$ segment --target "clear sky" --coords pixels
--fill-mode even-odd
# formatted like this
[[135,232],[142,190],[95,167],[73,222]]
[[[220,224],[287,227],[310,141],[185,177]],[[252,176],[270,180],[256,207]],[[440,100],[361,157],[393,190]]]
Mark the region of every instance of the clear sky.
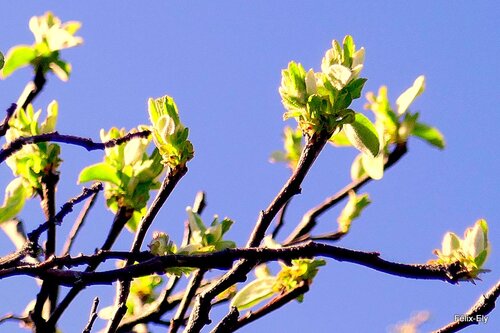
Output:
[[[307,68],[319,69],[321,58],[332,41],[351,33],[357,45],[367,49],[363,77],[368,77],[365,93],[386,84],[392,101],[420,75],[425,74],[428,88],[412,107],[421,112],[421,119],[438,127],[446,136],[447,148],[442,152],[414,139],[409,143],[409,152],[382,180],[365,187],[374,202],[353,225],[351,233],[335,245],[381,253],[384,258],[405,263],[423,263],[432,258],[446,230],[461,234],[479,218],[488,219],[493,250],[486,267],[492,270],[474,285],[466,282],[456,286],[434,281],[418,281],[389,276],[357,265],[330,261],[320,271],[302,305],[295,302],[240,331],[244,332],[384,332],[393,324],[408,319],[414,311],[430,310],[431,318],[421,330],[433,330],[453,320],[453,315],[463,313],[499,279],[500,263],[497,250],[500,244],[498,199],[500,195],[498,133],[500,96],[497,82],[500,72],[496,61],[500,52],[499,5],[497,1],[421,1],[417,2],[329,1],[226,1],[114,2],[90,1],[69,5],[59,1],[3,2],[0,24],[0,48],[4,53],[15,44],[32,44],[33,38],[28,28],[29,17],[51,10],[64,20],[82,21],[83,46],[62,52],[64,58],[73,64],[73,74],[67,84],[52,76],[35,106],[44,109],[53,98],[60,102],[59,132],[97,138],[100,129],[114,126],[130,128],[147,122],[146,98],[170,94],[177,102],[183,122],[189,127],[196,154],[187,174],[161,212],[153,230],[167,231],[179,242],[186,209],[199,189],[207,191],[206,219],[215,213],[237,221],[229,236],[243,246],[260,210],[266,207],[290,174],[284,166],[268,164],[269,153],[282,147],[283,110],[278,92],[281,71],[291,59],[301,62]],[[349,166],[356,152],[327,146],[303,184],[303,194],[293,200],[283,238],[304,212],[349,182]],[[87,153],[79,147],[63,146],[62,178],[57,195],[59,205],[81,191],[76,181],[80,168],[103,159],[100,152]],[[62,318],[63,332],[80,332],[86,323],[93,295],[102,295],[101,306],[110,306],[114,287],[89,287]],[[0,282],[0,315],[10,310],[20,312],[36,293],[37,287],[31,278],[11,278]],[[113,216],[100,200],[75,248],[90,253],[102,240]],[[15,101],[32,73],[25,68],[1,83],[0,104],[4,107]],[[43,221],[38,203],[34,199],[21,215],[30,229]],[[500,309],[490,316],[488,324],[466,330],[469,332],[500,332]],[[338,209],[321,217],[319,230],[327,231],[335,228]],[[7,238],[0,234],[1,255],[13,250]],[[12,178],[5,164],[0,169],[2,187]],[[121,236],[117,249],[128,249],[132,235]],[[0,332],[16,332],[18,324],[10,323],[0,326]],[[68,232],[74,213],[61,228],[61,233]],[[364,100],[354,104],[360,112]],[[226,313],[226,306],[214,313]],[[105,324],[99,320],[96,329]]]

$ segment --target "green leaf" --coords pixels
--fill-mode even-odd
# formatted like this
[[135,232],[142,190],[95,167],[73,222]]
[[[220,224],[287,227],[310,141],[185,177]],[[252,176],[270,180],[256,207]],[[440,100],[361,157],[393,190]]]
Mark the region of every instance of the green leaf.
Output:
[[0,208],[0,223],[6,222],[16,216],[22,209],[28,196],[28,192],[23,182],[22,178],[18,177],[11,181],[7,186],[5,190],[5,196],[3,204]]
[[415,125],[411,134],[422,139],[430,144],[439,148],[440,149],[444,149],[445,145],[445,140],[443,135],[438,129],[423,123],[417,122]]
[[414,81],[413,85],[400,95],[396,101],[398,111],[398,115],[401,115],[407,111],[408,107],[412,104],[416,97],[417,97],[424,91],[425,87],[425,78],[422,74]]
[[364,170],[372,179],[379,180],[383,177],[384,171],[384,154],[381,153],[375,157],[367,154],[362,154],[361,158],[361,162]]
[[101,181],[110,182],[120,187],[121,181],[117,174],[117,170],[105,162],[101,162],[87,167],[83,169],[80,173],[78,181],[79,183],[91,181]]
[[330,143],[337,147],[348,147],[352,146],[344,131],[341,131],[337,133],[332,135],[332,136],[329,140]]
[[339,230],[345,233],[349,231],[352,221],[358,217],[366,206],[368,206],[371,202],[369,198],[368,194],[363,194],[358,196],[354,191],[349,191],[349,200],[339,216],[337,220],[339,225]]
[[5,63],[3,54],[0,52],[0,70],[3,68],[4,64]]
[[231,302],[231,307],[235,306],[239,310],[243,310],[251,307],[259,303],[264,300],[269,298],[273,296],[274,292],[273,287],[276,281],[276,277],[264,277],[253,281],[248,284],[237,293],[234,297]]
[[36,50],[32,46],[24,45],[19,45],[10,49],[7,54],[5,58],[5,62],[4,66],[2,70],[2,77],[5,78],[12,74],[16,70],[22,67],[29,65],[31,61],[35,59],[36,55]]
[[353,161],[351,165],[350,173],[352,181],[356,181],[360,179],[365,175],[366,175],[366,171],[364,169],[362,159],[363,156],[367,156],[364,154],[358,154]]
[[375,126],[373,124],[367,117],[360,113],[356,113],[354,122],[350,124],[345,124],[343,128],[346,135],[351,144],[363,153],[370,154],[374,157],[378,155],[380,149],[380,145],[379,140]]
[[346,87],[350,94],[352,99],[356,99],[360,97],[361,96],[361,92],[367,80],[366,78],[359,78],[350,82]]

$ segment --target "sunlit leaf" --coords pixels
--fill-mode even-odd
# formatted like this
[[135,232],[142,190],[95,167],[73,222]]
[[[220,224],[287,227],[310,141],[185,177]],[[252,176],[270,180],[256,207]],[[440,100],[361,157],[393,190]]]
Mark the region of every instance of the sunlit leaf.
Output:
[[18,177],[11,181],[7,186],[5,190],[5,196],[3,204],[0,207],[0,223],[6,222],[16,216],[22,209],[29,194],[22,179],[23,178]]
[[355,147],[360,151],[366,154],[370,154],[375,157],[379,153],[380,145],[379,140],[375,126],[373,124],[367,117],[360,113],[356,113],[354,122],[349,124],[345,124],[343,128],[348,139],[354,147]]
[[414,81],[413,85],[400,95],[396,101],[397,109],[398,114],[401,115],[407,111],[408,107],[412,104],[416,97],[417,97],[424,91],[425,87],[425,78],[422,74]]
[[117,174],[116,169],[104,162],[96,164],[87,167],[83,169],[80,173],[78,181],[80,183],[90,181],[101,181],[110,182],[116,185],[120,185],[121,181]]
[[423,123],[417,122],[413,128],[412,135],[413,135],[422,139],[430,144],[444,150],[445,144],[445,140],[443,134],[436,128],[430,126]]
[[14,71],[22,67],[29,65],[32,60],[36,57],[36,50],[32,46],[26,45],[19,45],[14,47],[9,50],[5,57],[5,63],[1,73],[3,78],[5,78],[12,74]]
[[253,281],[248,284],[237,293],[234,297],[231,302],[231,306],[237,307],[240,311],[251,307],[273,296],[274,292],[273,287],[276,281],[276,277],[263,277]]

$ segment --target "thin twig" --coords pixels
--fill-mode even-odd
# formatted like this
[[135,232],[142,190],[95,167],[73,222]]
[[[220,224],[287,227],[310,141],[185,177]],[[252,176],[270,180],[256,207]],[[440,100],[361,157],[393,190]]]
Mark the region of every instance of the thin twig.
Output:
[[[126,223],[132,215],[133,209],[125,207],[119,207],[117,212],[114,217],[110,230],[101,248],[102,251],[110,250]],[[49,326],[55,326],[57,322],[69,305],[78,294],[81,291],[86,287],[85,284],[77,283],[71,287],[73,287],[65,296],[52,313],[48,321]],[[85,270],[86,273],[95,271],[103,260],[88,262],[88,265]]]
[[222,333],[233,332],[234,328],[238,321],[239,313],[238,309],[235,307],[231,307],[230,311],[225,315],[222,319],[214,328],[211,332],[212,333]]
[[53,221],[47,221],[28,234],[28,240],[34,243],[38,243],[39,238],[42,233],[46,231],[51,223],[55,223],[57,226],[61,223],[66,215],[73,211],[73,206],[83,201],[95,193],[101,191],[103,187],[102,183],[98,182],[88,188],[84,188],[81,194],[69,200],[63,205],[58,213],[54,215]]
[[[184,163],[170,170],[163,182],[160,189],[157,194],[150,207],[141,221],[139,225],[133,242],[130,251],[132,253],[139,252],[147,232],[161,208],[174,189],[178,182],[186,173],[188,169]],[[127,310],[126,301],[130,292],[130,280],[119,280],[117,287],[117,297],[115,302],[116,310],[112,318],[108,323],[107,332],[111,333],[116,331],[121,321]],[[133,264],[133,260],[126,260],[125,267],[129,266]]]
[[[346,186],[334,195],[326,199],[320,204],[308,211],[303,217],[300,223],[283,243],[285,245],[289,245],[296,242],[300,239],[304,239],[302,236],[306,235],[314,228],[317,223],[316,219],[325,212],[347,197],[350,191],[356,191],[373,179],[368,176],[365,176],[360,179],[353,182]],[[389,155],[387,160],[383,167],[387,170],[397,162],[407,153],[407,147],[405,142],[396,146],[394,150]]]
[[433,332],[434,333],[448,333],[457,332],[467,327],[472,325],[476,325],[481,323],[486,324],[488,319],[487,315],[495,308],[495,304],[497,299],[500,295],[500,280],[485,294],[481,295],[481,296],[471,308],[464,314],[455,319],[455,321]]
[[[281,208],[295,195],[300,193],[302,182],[316,159],[330,137],[332,133],[324,131],[318,133],[314,133],[307,141],[302,151],[296,168],[291,176],[267,208],[261,212],[246,246],[251,247],[259,246],[265,235],[265,233],[272,221]],[[255,262],[242,261],[238,263],[229,271],[213,286],[199,295],[197,298],[187,326],[185,332],[190,333],[196,333],[200,331],[205,324],[209,322],[209,313],[211,309],[211,303],[212,299],[232,285],[246,280],[246,275],[255,267]]]
[[76,238],[80,230],[84,223],[88,213],[93,206],[98,196],[98,192],[95,192],[87,201],[81,211],[74,223],[72,228],[68,236],[61,252],[61,256],[65,256],[69,254]]
[[[406,264],[389,261],[381,258],[378,252],[365,252],[310,241],[305,243],[287,247],[273,249],[260,247],[227,249],[210,253],[187,255],[174,255],[154,256],[148,251],[134,253],[125,251],[102,251],[92,255],[80,255],[76,257],[54,258],[39,264],[32,264],[0,270],[0,279],[13,276],[23,275],[35,277],[42,279],[51,279],[58,284],[72,287],[75,283],[86,286],[105,284],[110,284],[121,279],[130,279],[153,274],[164,274],[165,269],[175,267],[187,267],[205,269],[227,269],[236,261],[243,259],[257,264],[273,261],[288,261],[300,258],[313,258],[318,256],[330,258],[337,261],[354,263],[385,273],[401,277],[426,280],[439,280],[454,284],[466,279],[468,274],[458,263],[449,265],[415,264]],[[129,261],[137,262],[137,264],[117,269],[99,272],[84,272],[72,270],[65,270],[54,268],[62,265],[70,267],[78,265],[104,261],[110,259],[125,259]]]
[[29,93],[27,95],[25,100],[24,101],[20,101],[21,108],[25,109],[26,111],[27,106],[35,99],[45,86],[46,80],[45,74],[43,70],[42,66],[37,66],[35,70],[35,74],[34,78],[32,82],[28,83],[27,89],[29,89]]
[[6,136],[5,135],[10,126],[9,125],[9,121],[10,119],[13,115],[17,107],[17,104],[13,103],[12,103],[10,107],[6,110],[6,115],[4,119],[0,124],[0,137]]
[[92,305],[89,317],[89,319],[87,324],[82,332],[83,333],[90,333],[92,329],[92,327],[94,323],[97,318],[98,314],[97,315],[97,310],[99,303],[99,298],[97,297],[95,297]]
[[[47,221],[47,239],[45,247],[45,260],[46,260],[55,254],[56,242],[55,201],[55,192],[57,184],[59,180],[59,175],[51,170],[49,170],[41,179],[42,190],[41,194],[42,198],[41,205]],[[45,303],[48,301],[50,312],[54,310],[57,302],[58,294],[58,286],[46,280],[44,281],[36,298],[35,306],[30,314],[37,328],[42,319],[41,315]]]
[[[166,285],[163,289],[158,297],[154,302],[154,304],[150,304],[147,311],[131,318],[125,318],[118,327],[117,331],[119,332],[129,330],[137,324],[153,321],[159,319],[168,311],[172,309],[180,302],[184,300],[189,292],[188,288],[186,292],[182,293],[181,299],[176,301],[170,299],[170,295],[181,277],[176,275],[171,277]],[[199,191],[196,195],[193,204],[193,211],[201,215],[206,205],[206,195],[203,191]],[[186,220],[182,244],[182,246],[189,244],[190,234],[189,224]],[[182,324],[185,323],[184,317]],[[196,288],[200,288],[198,284]],[[198,291],[195,288],[195,293]]]
[[231,332],[236,330],[256,320],[261,318],[278,309],[285,305],[294,300],[301,295],[305,294],[309,289],[309,284],[303,282],[294,289],[286,293],[279,295],[271,300],[266,304],[260,308],[254,311],[250,311],[240,318],[238,320],[232,328]]
[[277,235],[284,225],[285,222],[284,219],[288,206],[290,203],[292,199],[290,199],[285,203],[279,212],[277,216],[277,220],[276,225],[272,233],[271,234],[273,239],[276,239]]
[[21,137],[9,143],[4,149],[0,150],[0,163],[4,162],[10,156],[21,149],[25,145],[43,142],[54,142],[70,144],[80,146],[84,148],[88,151],[99,150],[103,150],[106,148],[110,148],[128,141],[134,138],[144,138],[150,135],[150,130],[145,130],[139,132],[129,133],[120,138],[107,141],[103,143],[101,142],[93,142],[90,138],[86,138],[70,135],[59,134],[57,131],[28,137]]
[[181,324],[185,323],[184,318],[189,306],[199,287],[207,270],[203,269],[199,269],[194,273],[189,282],[187,288],[186,286],[186,291],[174,317],[171,319],[169,333],[175,333],[180,329]]

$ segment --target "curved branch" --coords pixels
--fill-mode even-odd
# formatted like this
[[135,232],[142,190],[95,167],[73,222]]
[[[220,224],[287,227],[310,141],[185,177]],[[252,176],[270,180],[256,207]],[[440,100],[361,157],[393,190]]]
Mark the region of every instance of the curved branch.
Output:
[[88,151],[99,150],[103,150],[123,143],[135,138],[144,138],[150,136],[150,130],[146,130],[140,132],[130,133],[120,138],[107,141],[103,143],[93,141],[89,138],[85,138],[76,136],[60,134],[57,131],[28,137],[21,137],[9,143],[4,149],[0,150],[0,163],[4,162],[9,157],[16,152],[22,149],[23,145],[33,144],[43,142],[54,142],[70,144],[80,146],[84,148]]
[[17,107],[17,105],[16,103],[12,103],[10,107],[6,110],[6,115],[4,119],[0,124],[0,137],[6,136],[5,135],[10,126],[9,125],[9,121],[10,119],[13,115]]
[[[172,168],[162,183],[161,187],[147,212],[142,219],[139,225],[130,250],[131,253],[135,253],[139,252],[147,232],[161,208],[174,189],[181,178],[186,174],[188,170],[185,164]],[[116,310],[112,318],[108,323],[107,332],[115,332],[127,310],[126,301],[130,292],[130,278],[122,279],[119,280],[117,288]],[[125,265],[127,267],[133,264],[133,260],[127,259]]]
[[[308,211],[303,217],[299,224],[285,241],[283,244],[288,245],[295,243],[304,238],[302,237],[307,234],[314,228],[317,223],[316,219],[322,214],[348,196],[348,193],[353,190],[356,191],[373,179],[366,175],[364,177],[351,183],[332,196],[327,198],[320,204]],[[394,150],[389,155],[387,160],[384,165],[384,169],[388,169],[401,159],[406,154],[407,150],[406,142],[396,146]]]
[[[382,259],[378,252],[366,252],[343,248],[309,241],[309,242],[293,246],[275,249],[255,247],[247,248],[228,249],[212,253],[189,255],[176,255],[154,256],[148,251],[135,253],[127,252],[102,251],[94,255],[59,258],[53,258],[39,264],[28,265],[0,270],[0,279],[12,276],[25,275],[39,278],[43,280],[50,279],[56,283],[66,286],[72,286],[76,284],[88,286],[92,285],[109,284],[122,279],[130,280],[142,276],[154,274],[164,274],[166,269],[174,267],[189,267],[207,269],[227,269],[236,261],[242,259],[256,263],[261,263],[280,260],[285,261],[301,258],[311,258],[319,256],[357,264],[385,273],[401,277],[428,280],[439,280],[454,284],[465,278],[467,273],[457,264],[448,265],[414,264],[403,264]],[[100,272],[85,272],[70,270],[65,270],[54,268],[62,265],[70,267],[75,265],[88,264],[97,261],[103,261],[110,259],[125,259],[139,263],[122,268]]]
[[479,324],[481,322],[485,324],[487,323],[487,315],[495,308],[495,304],[497,299],[500,295],[500,280],[485,294],[483,294],[471,308],[464,314],[455,319],[455,321],[449,324],[444,327],[433,332],[434,333],[448,333],[457,332],[468,326],[475,325]]

